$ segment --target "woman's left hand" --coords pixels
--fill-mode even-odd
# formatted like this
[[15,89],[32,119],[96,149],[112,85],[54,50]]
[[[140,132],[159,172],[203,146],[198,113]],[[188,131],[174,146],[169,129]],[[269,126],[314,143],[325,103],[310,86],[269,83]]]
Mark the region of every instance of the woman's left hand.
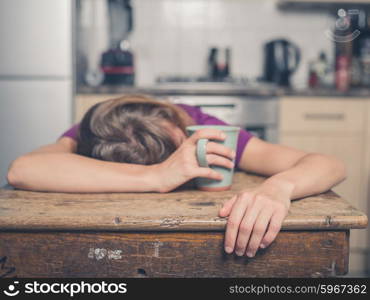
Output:
[[293,184],[283,181],[277,180],[271,177],[259,186],[255,188],[244,191],[236,195],[226,202],[220,210],[218,215],[225,217],[229,216],[227,223],[225,238],[225,252],[230,253],[234,252],[239,256],[246,255],[253,258],[259,248],[266,248],[273,242],[280,230],[282,223],[288,212],[290,206],[291,196],[294,188]]

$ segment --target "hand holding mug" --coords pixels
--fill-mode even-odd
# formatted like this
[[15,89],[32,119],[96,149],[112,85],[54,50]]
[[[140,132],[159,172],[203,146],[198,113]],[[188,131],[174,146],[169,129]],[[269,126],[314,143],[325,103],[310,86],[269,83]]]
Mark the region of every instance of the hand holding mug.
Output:
[[[224,169],[233,169],[233,161],[236,152],[221,143],[228,138],[224,131],[214,128],[205,128],[201,128],[195,132],[183,142],[177,150],[167,159],[163,162],[154,166],[158,175],[155,180],[158,180],[159,192],[168,192],[174,189],[188,181],[194,178],[204,178],[218,182],[222,181],[225,175],[214,169],[214,166],[218,166]],[[213,167],[203,167],[199,165],[196,154],[198,141],[204,139],[208,139],[209,141],[205,147],[205,154],[207,163]]]
[[235,154],[238,138],[240,128],[238,127],[219,125],[197,125],[195,126],[188,126],[186,129],[191,136],[198,135],[196,134],[202,130],[209,129],[214,129],[222,131],[226,138],[222,140],[217,139],[216,141],[212,141],[212,138],[201,138],[197,139],[196,151],[196,155],[199,166],[203,168],[210,168],[218,173],[222,174],[223,178],[222,180],[201,176],[195,179],[195,183],[198,189],[206,191],[221,191],[230,189],[232,182],[234,170],[234,156],[233,159],[232,164],[227,165],[227,164],[220,165],[209,160],[208,155],[208,149],[210,144],[218,144],[219,146],[227,147]]

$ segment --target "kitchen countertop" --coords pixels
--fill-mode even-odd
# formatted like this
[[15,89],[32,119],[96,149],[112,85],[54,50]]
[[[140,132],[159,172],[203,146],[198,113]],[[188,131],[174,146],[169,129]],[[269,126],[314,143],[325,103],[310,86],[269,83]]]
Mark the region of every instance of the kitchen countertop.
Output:
[[141,87],[121,86],[103,86],[97,87],[79,86],[77,89],[77,94],[147,94],[159,96],[194,95],[217,96],[244,96],[267,97],[297,96],[298,97],[333,97],[344,98],[349,97],[370,98],[370,89],[364,88],[352,89],[345,93],[340,92],[333,89],[290,89],[278,88],[267,85],[247,87],[234,87],[227,85],[198,84],[190,86],[183,85],[161,86],[161,85]]

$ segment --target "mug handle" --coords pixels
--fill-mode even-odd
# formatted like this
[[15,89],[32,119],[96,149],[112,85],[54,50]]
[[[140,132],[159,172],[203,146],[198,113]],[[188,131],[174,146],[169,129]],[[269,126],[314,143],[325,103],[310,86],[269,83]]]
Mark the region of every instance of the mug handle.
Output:
[[202,167],[207,168],[209,167],[206,156],[207,151],[206,150],[206,146],[209,140],[207,139],[199,139],[197,142],[196,154],[199,166]]

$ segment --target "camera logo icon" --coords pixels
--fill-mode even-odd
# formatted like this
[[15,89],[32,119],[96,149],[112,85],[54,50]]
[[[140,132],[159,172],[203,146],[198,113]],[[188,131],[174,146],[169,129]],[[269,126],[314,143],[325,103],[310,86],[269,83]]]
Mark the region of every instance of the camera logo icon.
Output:
[[16,290],[16,286],[14,286],[20,282],[18,281],[14,281],[12,285],[11,283],[8,287],[8,290],[5,290],[3,291],[5,295],[10,296],[10,297],[18,295],[20,291],[18,290]]
[[329,29],[325,31],[325,35],[331,40],[338,43],[345,43],[350,42],[357,38],[361,34],[360,30],[356,29],[351,32],[351,19],[355,17],[359,18],[363,18],[363,16],[358,9],[350,9],[346,11],[345,9],[339,9],[337,14],[338,14],[337,18],[335,21],[334,31]]

